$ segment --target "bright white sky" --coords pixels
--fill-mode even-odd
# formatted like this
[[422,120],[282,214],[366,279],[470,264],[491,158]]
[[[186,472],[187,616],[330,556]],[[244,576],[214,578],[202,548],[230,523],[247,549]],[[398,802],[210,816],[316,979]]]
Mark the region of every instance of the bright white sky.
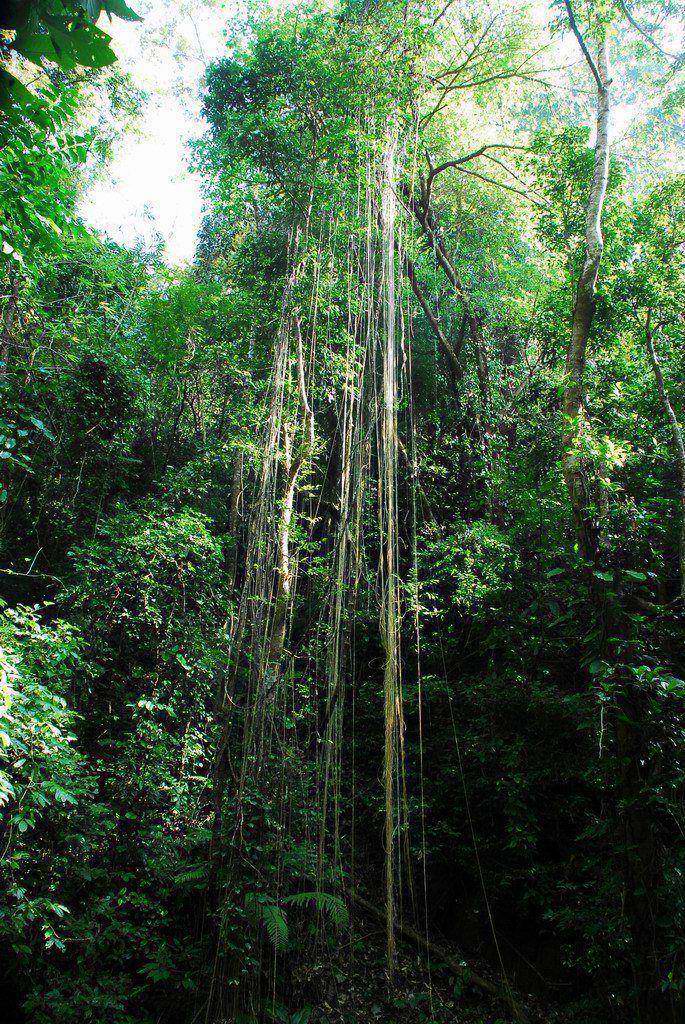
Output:
[[201,134],[200,91],[203,73],[208,63],[225,51],[225,31],[236,5],[210,0],[131,0],[131,6],[144,17],[143,22],[103,21],[101,26],[112,36],[120,67],[131,76],[134,86],[147,94],[139,119],[133,131],[127,131],[116,141],[113,156],[89,187],[79,210],[88,224],[128,247],[141,242],[148,247],[159,235],[164,240],[166,261],[174,265],[192,260],[202,209],[199,178],[189,171],[187,142]]

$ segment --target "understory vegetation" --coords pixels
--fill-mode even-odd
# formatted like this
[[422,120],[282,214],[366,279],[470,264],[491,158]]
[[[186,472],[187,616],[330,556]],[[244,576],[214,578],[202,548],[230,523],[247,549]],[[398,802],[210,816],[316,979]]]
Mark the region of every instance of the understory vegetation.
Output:
[[204,186],[205,212],[192,265],[169,268],[159,251],[123,248],[89,230],[76,213],[87,176],[108,160],[102,110],[121,127],[136,116],[132,87],[117,69],[107,18],[138,20],[123,0],[14,0],[0,21],[0,1001],[7,1024],[220,1024],[224,1022],[565,1022],[569,1024],[665,1024],[684,1020],[685,338],[682,9],[667,2],[456,0],[351,0],[256,6],[235,13],[222,57],[206,68],[203,115],[191,158]]

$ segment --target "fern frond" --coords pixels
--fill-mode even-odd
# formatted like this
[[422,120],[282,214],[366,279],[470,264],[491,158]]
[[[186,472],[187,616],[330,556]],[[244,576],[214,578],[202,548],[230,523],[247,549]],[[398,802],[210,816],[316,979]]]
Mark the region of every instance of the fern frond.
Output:
[[344,900],[339,895],[318,891],[295,893],[285,898],[283,902],[301,907],[312,906],[318,913],[327,913],[335,926],[343,928],[349,924],[349,914]]
[[268,937],[276,950],[280,951],[286,948],[289,934],[286,916],[282,909],[278,905],[271,903],[265,903],[262,908],[262,918],[264,922]]
[[250,892],[245,895],[245,908],[248,915],[256,925],[263,924],[269,939],[277,951],[285,949],[288,943],[289,934],[287,918],[284,910],[269,897],[264,894]]
[[176,883],[179,885],[185,885],[191,882],[198,881],[205,878],[207,874],[207,864],[198,864],[196,865],[192,865],[186,870],[176,875]]

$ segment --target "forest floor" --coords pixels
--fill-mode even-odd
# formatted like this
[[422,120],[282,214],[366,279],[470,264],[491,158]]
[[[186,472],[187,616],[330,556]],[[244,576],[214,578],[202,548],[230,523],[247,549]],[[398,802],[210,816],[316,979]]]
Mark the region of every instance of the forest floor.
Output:
[[[456,978],[448,965],[438,959],[429,964],[427,954],[402,941],[398,943],[392,990],[388,985],[386,965],[384,928],[381,923],[365,915],[356,915],[352,936],[317,961],[312,959],[295,974],[295,986],[311,997],[315,991],[317,1011],[310,1020],[330,1024],[448,1024],[505,1024],[513,1019],[510,1009],[468,981],[468,968],[462,978]],[[526,998],[520,1000],[522,1016],[529,1024],[550,1024],[561,1020],[547,1012],[536,1002]],[[450,959],[460,961],[460,954],[451,951]],[[487,970],[478,964],[479,975],[487,974]]]

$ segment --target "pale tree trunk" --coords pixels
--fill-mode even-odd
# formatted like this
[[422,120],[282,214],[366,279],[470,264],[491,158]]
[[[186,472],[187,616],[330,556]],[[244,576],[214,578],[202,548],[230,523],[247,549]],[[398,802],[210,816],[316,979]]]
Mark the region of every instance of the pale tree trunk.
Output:
[[290,535],[299,467],[293,465],[292,451],[293,443],[293,430],[291,424],[286,424],[283,431],[283,466],[285,478],[285,485],[277,529],[277,574],[273,621],[272,625],[267,664],[267,673],[273,677],[278,672],[285,644],[287,618],[292,590],[292,580],[290,550]]
[[237,583],[238,571],[239,528],[240,506],[243,488],[244,456],[242,452],[238,452],[234,459],[229,506],[229,514],[228,531],[232,546],[229,552],[226,574],[231,592],[235,591]]
[[592,60],[576,27],[571,8],[567,5],[574,30],[595,78],[597,91],[596,135],[593,177],[587,204],[585,231],[585,252],[574,303],[571,335],[567,352],[565,389],[563,397],[564,433],[563,473],[576,525],[581,556],[596,562],[599,546],[599,532],[594,513],[592,495],[596,485],[579,451],[587,428],[585,409],[585,378],[587,347],[595,310],[596,285],[604,246],[601,222],[609,169],[609,128],[611,104],[608,49],[605,30],[601,30],[597,64]]
[[379,455],[379,482],[382,494],[385,531],[383,558],[384,572],[381,630],[385,652],[384,681],[384,763],[383,774],[385,798],[385,866],[386,944],[388,978],[392,984],[395,961],[395,862],[397,819],[395,801],[398,767],[398,755],[402,725],[399,671],[399,624],[400,618],[397,555],[397,430],[396,305],[395,254],[396,250],[395,143],[393,138],[386,151],[382,201],[383,277],[382,288],[385,318],[383,362],[381,440]]
[[662,409],[669,423],[678,471],[680,519],[679,552],[680,597],[685,601],[685,442],[682,428],[679,423],[666,390],[661,366],[655,349],[651,327],[651,318],[649,314],[645,327],[645,340],[648,357],[651,365]]
[[[631,965],[635,991],[634,1011],[640,1024],[657,1024],[668,1019],[667,998],[661,988],[659,898],[663,877],[659,845],[655,834],[653,812],[644,796],[649,744],[646,731],[646,694],[635,682],[629,670],[631,623],[624,611],[620,593],[611,594],[593,578],[590,586],[595,599],[601,598],[605,657],[615,663],[616,703],[615,731],[618,769],[617,843],[622,850],[624,878],[624,905],[632,941]],[[582,443],[588,426],[585,414],[585,376],[587,347],[595,310],[596,285],[603,249],[601,220],[609,173],[609,126],[611,107],[609,63],[605,28],[601,25],[596,64],[577,26],[570,0],[564,0],[572,29],[595,81],[597,94],[596,133],[593,177],[587,204],[584,258],[576,293],[566,367],[566,386],[563,399],[564,429],[563,472],[573,512],[581,555],[596,566],[602,553],[597,502],[599,491],[596,475],[582,457]]]
[[287,624],[292,592],[292,572],[290,548],[291,529],[299,478],[307,460],[313,453],[315,438],[315,422],[306,387],[303,337],[298,319],[296,325],[298,391],[303,413],[305,435],[299,454],[293,455],[294,435],[295,431],[292,424],[286,424],[283,429],[284,443],[284,469],[285,483],[277,530],[277,575],[274,613],[267,662],[268,685],[272,690],[279,673],[286,640]]

